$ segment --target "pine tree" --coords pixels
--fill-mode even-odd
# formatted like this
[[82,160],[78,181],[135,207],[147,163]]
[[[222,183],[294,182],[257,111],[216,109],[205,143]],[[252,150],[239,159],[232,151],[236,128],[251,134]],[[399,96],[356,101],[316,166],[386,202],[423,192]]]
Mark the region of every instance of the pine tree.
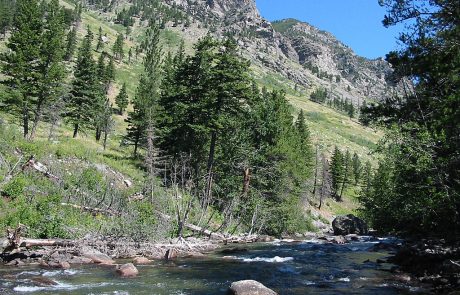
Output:
[[344,176],[344,157],[342,153],[338,148],[336,145],[332,157],[331,165],[332,183],[332,191],[334,195],[338,198],[339,196],[339,192]]
[[94,120],[93,122],[95,107],[98,102],[98,95],[100,94],[100,90],[96,66],[91,51],[91,44],[94,36],[88,26],[87,33],[83,41],[80,49],[71,89],[70,96],[67,107],[67,111],[66,115],[67,121],[73,124],[74,129],[73,136],[75,138],[81,128],[94,128]]
[[303,110],[301,110],[295,123],[295,125],[301,139],[302,143],[306,144],[310,143],[309,142],[310,133],[306,124],[305,116]]
[[14,19],[12,33],[6,45],[10,51],[1,56],[3,63],[3,72],[7,77],[6,83],[10,88],[18,94],[10,105],[21,113],[23,124],[23,134],[26,138],[29,133],[29,120],[31,115],[31,111],[37,99],[39,89],[40,71],[40,63],[36,62],[41,60],[41,52],[43,28],[42,14],[36,0],[18,0],[16,4],[17,9]]
[[77,45],[76,32],[76,27],[74,27],[70,29],[67,35],[66,42],[66,50],[64,58],[66,61],[70,61],[71,60],[73,56]]
[[118,95],[116,96],[115,101],[119,109],[119,113],[121,116],[128,105],[129,102],[128,97],[126,86],[126,83],[124,83]]
[[39,122],[42,120],[44,109],[62,94],[62,85],[65,75],[65,70],[63,62],[63,41],[65,33],[65,29],[64,16],[59,4],[58,0],[51,0],[46,9],[46,21],[44,25],[44,32],[42,36],[42,40],[40,62],[40,80],[37,98],[34,109],[33,120],[33,124],[29,139],[33,139],[35,135]]
[[351,155],[348,149],[347,148],[344,159],[344,167],[342,180],[342,184],[339,197],[339,198],[337,199],[341,201],[343,196],[343,192],[346,186],[348,185],[349,181],[350,173],[351,159]]
[[108,82],[107,88],[111,82],[115,81],[115,66],[114,59],[111,55],[107,64],[105,71],[105,76],[107,84]]
[[117,38],[114,44],[112,49],[114,57],[118,60],[122,60],[124,56],[124,51],[123,47],[124,43],[124,39],[123,34],[118,34]]
[[102,28],[100,27],[99,26],[98,37],[98,41],[96,47],[96,51],[99,52],[103,50],[104,44],[102,32]]
[[[161,81],[162,76],[161,59],[162,48],[159,43],[159,29],[153,22],[147,32],[146,43],[144,44],[146,52],[144,59],[144,72],[141,76],[135,97],[132,102],[134,110],[128,114],[127,122],[129,123],[127,138],[134,146],[134,154],[136,154],[140,144],[147,145],[147,149],[153,152],[153,135],[157,113]],[[152,167],[153,163],[147,163],[147,166]]]
[[354,183],[356,186],[359,182],[361,178],[363,172],[362,170],[362,166],[361,162],[357,153],[356,152],[353,154],[352,163],[353,175],[354,179]]

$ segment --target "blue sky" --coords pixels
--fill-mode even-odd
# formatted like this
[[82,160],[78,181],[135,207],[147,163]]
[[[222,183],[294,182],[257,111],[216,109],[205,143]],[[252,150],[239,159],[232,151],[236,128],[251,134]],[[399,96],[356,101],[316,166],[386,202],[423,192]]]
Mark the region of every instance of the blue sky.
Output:
[[371,58],[384,57],[389,51],[397,49],[398,47],[396,38],[401,28],[384,28],[381,22],[385,14],[385,9],[378,5],[378,0],[256,0],[256,4],[263,17],[271,21],[287,18],[295,18],[309,23],[318,28],[329,32],[336,36],[342,42],[350,47],[359,55]]

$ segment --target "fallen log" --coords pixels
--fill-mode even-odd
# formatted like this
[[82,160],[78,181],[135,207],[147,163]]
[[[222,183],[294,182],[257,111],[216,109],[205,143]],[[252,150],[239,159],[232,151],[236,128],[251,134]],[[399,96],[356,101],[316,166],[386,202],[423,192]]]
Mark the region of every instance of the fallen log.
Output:
[[[211,231],[195,225],[189,223],[185,223],[182,225],[187,228],[196,233],[198,233],[206,236],[212,239],[225,239],[225,236],[221,234],[217,233]],[[172,217],[159,211],[155,212],[160,215],[160,217],[168,221],[173,219]]]
[[20,238],[19,241],[12,244],[10,239],[5,238],[0,238],[0,249],[2,253],[13,251],[17,253],[19,248],[29,248],[37,246],[51,246],[68,247],[75,246],[76,242],[71,240],[59,239],[36,239]]

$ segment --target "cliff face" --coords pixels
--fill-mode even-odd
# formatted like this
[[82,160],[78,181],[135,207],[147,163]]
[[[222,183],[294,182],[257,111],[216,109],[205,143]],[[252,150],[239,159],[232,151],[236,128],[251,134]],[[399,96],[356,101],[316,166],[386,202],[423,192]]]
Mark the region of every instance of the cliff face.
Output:
[[[253,64],[263,72],[268,71],[274,72],[307,89],[318,87],[328,88],[333,95],[348,99],[357,104],[368,98],[379,100],[398,90],[387,78],[392,72],[390,65],[382,59],[371,60],[358,56],[348,47],[336,39],[332,34],[318,29],[306,23],[291,19],[282,20],[272,23],[262,18],[253,0],[165,0],[166,4],[177,7],[191,17],[196,25],[182,31],[184,35],[194,35],[198,36],[210,32],[219,37],[229,33],[236,37],[245,56],[251,60]],[[196,32],[201,29],[201,33]]]

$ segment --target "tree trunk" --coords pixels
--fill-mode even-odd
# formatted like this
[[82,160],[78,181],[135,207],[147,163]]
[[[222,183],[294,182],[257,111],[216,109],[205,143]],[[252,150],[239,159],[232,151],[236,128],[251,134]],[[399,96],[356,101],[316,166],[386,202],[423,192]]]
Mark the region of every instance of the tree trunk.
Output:
[[316,150],[315,157],[316,155],[315,164],[315,172],[314,179],[313,192],[312,190],[313,197],[315,196],[316,192],[317,183],[318,169],[318,145],[316,145]]
[[37,105],[37,107],[35,111],[35,115],[34,117],[33,124],[31,132],[29,136],[29,140],[33,140],[35,136],[38,126],[39,123],[41,119],[43,111],[42,108],[42,103],[40,100]]
[[212,174],[214,161],[215,149],[217,139],[217,135],[216,131],[213,131],[211,135],[211,140],[209,153],[207,167],[207,177],[208,175],[206,190],[205,196],[206,200],[209,200],[211,196],[212,184]]
[[79,126],[77,122],[74,126],[73,138],[76,138],[78,133]]
[[245,197],[248,195],[250,182],[250,176],[251,178],[250,172],[250,168],[245,168],[243,172],[243,185],[242,196]]
[[106,150],[107,139],[108,137],[108,133],[106,130],[104,133],[103,145],[103,149]]
[[138,145],[140,137],[140,131],[138,126],[137,128],[136,135],[134,143],[134,156],[136,156],[137,155]]
[[348,170],[349,168],[349,164],[347,160],[347,164],[346,162],[344,173],[342,185],[338,201],[342,201],[342,197],[344,188],[345,188],[346,184],[348,181],[348,174],[349,174]]
[[28,110],[27,106],[24,106],[23,109],[23,137],[26,138],[27,138],[29,131],[29,117]]

